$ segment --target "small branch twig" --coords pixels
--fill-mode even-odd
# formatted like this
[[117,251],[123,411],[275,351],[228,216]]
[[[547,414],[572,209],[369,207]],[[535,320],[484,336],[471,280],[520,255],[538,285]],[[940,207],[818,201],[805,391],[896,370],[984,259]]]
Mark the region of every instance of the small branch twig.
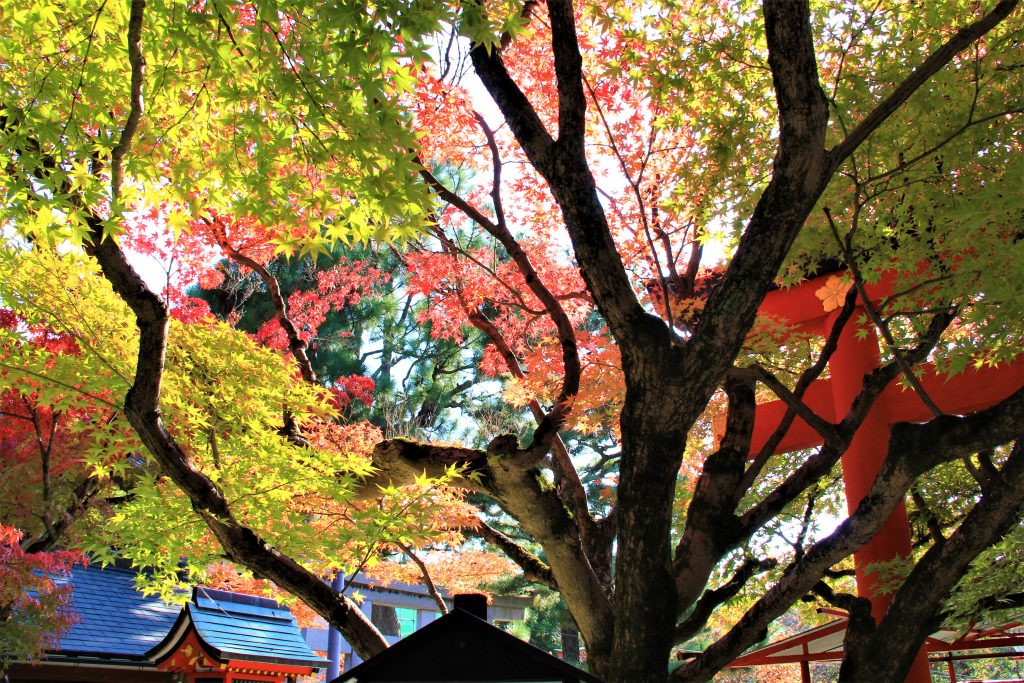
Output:
[[234,248],[228,240],[226,231],[204,216],[203,221],[212,228],[216,241],[229,259],[256,272],[268,288],[276,313],[277,320],[287,335],[290,350],[298,365],[303,379],[310,384],[317,384],[317,378],[306,351],[307,343],[301,337],[297,328],[289,316],[286,302],[277,279],[265,266]]
[[[638,203],[638,211],[659,280],[667,322],[670,327],[674,326],[674,319],[672,311],[669,286],[662,270],[661,263],[652,236],[646,213],[645,204],[637,181],[632,178],[625,161],[619,149],[609,123],[588,79],[584,75],[583,82],[586,87],[608,137],[611,148]],[[675,340],[675,335],[671,335],[671,339]],[[669,261],[671,265],[671,255]]]
[[500,549],[517,565],[523,570],[525,578],[536,582],[554,589],[558,589],[550,568],[550,567],[535,555],[524,548],[511,538],[481,520],[478,526],[470,530]]
[[844,254],[844,258],[854,280],[854,284],[864,309],[869,318],[882,335],[903,375],[924,404],[935,417],[945,414],[930,397],[919,380],[898,346],[886,321],[882,319],[880,315],[871,302],[848,240],[843,240],[840,235],[836,224],[828,207],[824,207],[824,212],[834,237]]
[[448,614],[449,610],[432,579],[428,569],[422,559],[414,552],[412,548],[402,543],[397,543],[398,547],[412,560],[419,570],[429,594],[430,594],[442,614]]

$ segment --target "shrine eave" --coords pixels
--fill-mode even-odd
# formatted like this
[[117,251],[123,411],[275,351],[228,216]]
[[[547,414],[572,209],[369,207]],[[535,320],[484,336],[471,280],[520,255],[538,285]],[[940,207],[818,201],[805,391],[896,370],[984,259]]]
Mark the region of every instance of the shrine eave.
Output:
[[[749,652],[730,663],[727,667],[732,668],[819,661],[840,661],[843,657],[847,620],[842,618],[767,645]],[[1016,622],[1000,626],[985,628],[972,628],[966,633],[949,630],[941,630],[934,633],[925,640],[924,649],[933,661],[1010,656],[1006,653],[967,653],[996,648],[1024,646],[1024,634]],[[685,659],[691,653],[684,653],[679,658]]]
[[319,669],[327,665],[327,660],[316,655],[305,642],[292,615],[272,602],[206,589],[197,589],[192,602],[183,609],[165,638],[145,655],[159,665],[176,654],[185,644],[191,634],[207,656],[219,664],[237,670],[272,667],[274,671],[286,673],[307,673],[312,669]]

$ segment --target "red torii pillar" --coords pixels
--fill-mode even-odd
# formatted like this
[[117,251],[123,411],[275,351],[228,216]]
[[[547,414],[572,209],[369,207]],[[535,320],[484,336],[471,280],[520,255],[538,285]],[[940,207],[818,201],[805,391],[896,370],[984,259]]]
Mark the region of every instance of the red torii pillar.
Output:
[[[892,423],[906,421],[925,421],[933,416],[915,392],[901,388],[898,381],[891,384],[871,409],[841,460],[848,512],[852,513],[869,490],[887,454]],[[804,396],[805,403],[823,419],[834,422],[845,415],[860,390],[864,375],[878,367],[880,362],[879,343],[872,327],[856,331],[865,312],[860,308],[842,332],[835,352],[829,362],[830,379],[815,381]],[[994,405],[1024,385],[1024,357],[1020,357],[1008,366],[968,370],[948,380],[927,367],[918,369],[919,379],[932,399],[947,413],[966,413]],[[770,292],[759,311],[802,331],[828,336],[835,322],[839,311],[826,312],[823,302],[829,292],[836,292],[838,281],[836,274],[811,279],[792,288]],[[874,619],[881,620],[893,597],[877,590],[877,577],[867,570],[869,565],[911,555],[911,536],[905,505],[901,502],[874,537],[854,555],[858,594],[871,600]],[[758,405],[750,453],[757,453],[779,425],[787,407],[781,400]],[[798,417],[775,451],[782,453],[821,445],[820,435]],[[906,679],[907,683],[925,683],[931,681],[927,654],[922,650],[916,658]],[[869,297],[876,301],[894,290],[894,278],[890,277],[867,289]]]

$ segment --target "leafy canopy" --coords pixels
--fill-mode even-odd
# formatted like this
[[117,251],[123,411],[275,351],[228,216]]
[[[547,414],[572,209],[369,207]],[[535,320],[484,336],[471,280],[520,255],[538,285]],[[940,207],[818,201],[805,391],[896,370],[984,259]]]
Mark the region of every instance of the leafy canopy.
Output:
[[[123,185],[106,229],[119,234],[123,213],[149,206],[171,206],[168,225],[179,231],[187,221],[214,211],[254,217],[271,229],[281,250],[316,253],[332,240],[392,239],[410,234],[423,224],[427,203],[413,161],[414,138],[398,100],[413,84],[413,63],[422,60],[426,36],[437,29],[450,8],[438,2],[381,2],[369,8],[362,2],[156,2],[145,3],[142,41],[145,64],[142,103],[144,110],[125,165]],[[108,188],[111,159],[131,110],[131,66],[125,37],[132,3],[80,1],[61,4],[6,4],[0,18],[10,28],[0,40],[0,145],[22,171],[5,176],[2,220],[39,239],[80,241],[87,230],[82,208],[107,205],[112,201]],[[41,166],[50,166],[45,178],[28,178]]]

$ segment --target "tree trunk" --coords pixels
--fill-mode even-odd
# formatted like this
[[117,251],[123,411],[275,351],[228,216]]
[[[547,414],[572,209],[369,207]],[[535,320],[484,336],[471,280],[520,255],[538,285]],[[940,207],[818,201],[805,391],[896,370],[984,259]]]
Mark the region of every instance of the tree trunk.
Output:
[[678,612],[671,553],[672,504],[686,434],[676,419],[670,393],[653,380],[659,373],[660,363],[652,357],[640,373],[651,388],[644,391],[629,387],[621,421],[623,451],[618,495],[620,531],[616,562],[616,589],[614,599],[616,622],[611,667],[601,674],[614,681],[646,681],[665,680]]

